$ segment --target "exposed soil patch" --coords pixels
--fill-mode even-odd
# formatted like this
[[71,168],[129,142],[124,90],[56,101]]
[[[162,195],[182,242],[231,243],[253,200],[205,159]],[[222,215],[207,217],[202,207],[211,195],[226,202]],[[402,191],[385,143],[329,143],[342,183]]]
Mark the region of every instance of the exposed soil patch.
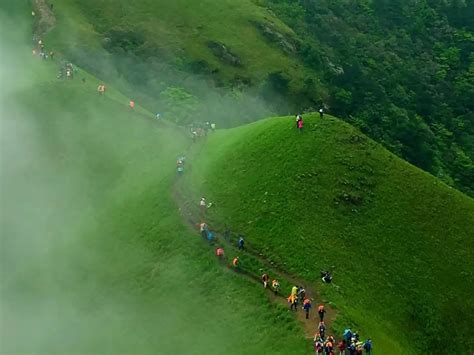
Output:
[[33,4],[37,20],[35,28],[35,34],[41,38],[55,27],[56,23],[56,18],[51,7],[46,0],[34,0]]

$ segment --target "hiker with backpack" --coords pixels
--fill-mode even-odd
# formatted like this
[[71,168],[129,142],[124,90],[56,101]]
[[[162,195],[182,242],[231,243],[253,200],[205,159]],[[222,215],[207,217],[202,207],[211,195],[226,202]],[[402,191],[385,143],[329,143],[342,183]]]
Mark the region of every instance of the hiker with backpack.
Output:
[[324,305],[320,305],[318,308],[318,313],[321,323],[324,319],[324,318],[326,311],[324,307]]
[[306,315],[306,319],[309,319],[309,313],[312,306],[310,299],[306,298],[305,298],[303,302],[303,310],[305,311]]
[[269,277],[267,273],[264,273],[261,277],[264,288],[267,288],[268,283],[269,279]]
[[276,279],[275,278],[272,282],[272,288],[275,295],[275,297],[278,293],[280,286],[280,284],[278,280]]
[[297,126],[300,134],[302,133],[303,129],[303,125],[304,125],[302,117],[297,123]]
[[371,339],[367,339],[364,343],[363,347],[367,355],[370,355],[372,350],[372,343]]
[[239,235],[239,238],[237,244],[239,250],[244,250],[244,239],[242,235]]
[[345,340],[341,340],[341,342],[340,340],[337,346],[339,353],[339,355],[344,355],[345,353],[346,348],[346,344]]
[[302,303],[305,298],[306,294],[306,290],[302,286],[298,286],[298,289],[297,294],[299,302],[301,302]]
[[325,339],[325,333],[326,327],[324,321],[321,321],[318,326],[318,328],[321,338]]

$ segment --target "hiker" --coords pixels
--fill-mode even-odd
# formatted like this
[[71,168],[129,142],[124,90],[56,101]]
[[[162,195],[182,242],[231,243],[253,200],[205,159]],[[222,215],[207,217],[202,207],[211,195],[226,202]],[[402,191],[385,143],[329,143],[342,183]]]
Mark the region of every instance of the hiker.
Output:
[[303,130],[303,125],[304,125],[302,117],[297,123],[299,132],[301,134]]
[[304,298],[305,300],[306,293],[305,289],[301,286],[298,287],[297,295],[300,302],[303,302]]
[[305,298],[303,302],[303,310],[305,311],[306,315],[306,319],[309,319],[309,314],[311,307],[312,307],[311,302],[308,298]]
[[155,115],[156,119],[156,120],[160,120],[160,113],[156,113],[156,117]]
[[105,94],[106,88],[107,87],[103,84],[100,84],[98,87],[98,91],[99,95],[101,95]]
[[364,343],[363,347],[365,350],[367,355],[370,355],[371,353],[372,347],[372,343],[371,339],[367,339]]
[[238,271],[240,267],[240,261],[238,256],[233,259],[232,263],[234,270]]
[[332,276],[330,272],[328,271],[321,271],[320,274],[322,278],[322,281],[325,283],[331,283],[332,279]]
[[341,340],[341,342],[340,340],[337,346],[339,353],[339,355],[343,355],[345,354],[346,346],[345,340]]
[[56,54],[52,51],[50,51],[49,56],[52,61],[54,58],[54,54]]
[[324,340],[326,327],[324,321],[321,321],[319,324],[318,328],[321,338],[323,338]]
[[130,100],[129,105],[129,107],[133,110],[135,106],[135,101],[134,100]]
[[334,347],[334,342],[328,339],[325,343],[325,349],[326,355],[334,355],[334,350],[333,345]]
[[200,231],[203,238],[207,238],[207,235],[208,227],[206,223],[202,222],[200,225]]
[[320,340],[319,340],[315,342],[315,352],[318,354],[322,354],[324,350],[324,345],[322,341]]
[[350,328],[348,328],[344,330],[343,335],[344,340],[345,338],[346,344],[349,344],[351,342],[352,336],[352,332]]
[[216,124],[215,123],[211,123],[211,126],[210,124],[212,132],[215,132],[216,126]]
[[318,312],[321,323],[324,319],[324,318],[326,311],[324,307],[324,305],[320,305],[318,308]]
[[225,256],[224,249],[220,247],[219,246],[216,250],[216,256],[220,258],[224,257]]
[[242,235],[239,235],[238,244],[237,242],[238,246],[239,251],[240,250],[244,250],[244,239]]
[[177,168],[177,172],[179,176],[183,175],[184,171],[184,167],[182,165],[178,165]]
[[272,288],[274,292],[275,296],[277,295],[280,287],[280,284],[278,280],[274,279],[273,281],[272,279]]
[[302,118],[303,117],[299,114],[297,115],[296,116],[296,128],[299,128],[299,122]]
[[268,283],[269,279],[269,277],[267,273],[264,273],[261,277],[263,284],[264,288],[267,288]]
[[322,108],[319,109],[320,118],[323,118],[324,113],[324,109]]
[[196,143],[196,141],[198,134],[197,136],[197,132],[198,131],[194,130],[192,132],[192,139],[193,143]]
[[351,355],[355,355],[356,353],[356,344],[353,342],[351,342],[348,347],[349,353]]
[[209,230],[207,230],[207,235],[206,237],[209,243],[210,244],[212,245],[214,241],[214,232],[213,232]]
[[297,286],[293,286],[291,290],[291,295],[297,297],[298,288]]
[[293,310],[297,311],[297,309],[298,301],[297,296],[292,293],[287,299],[290,304],[290,310],[291,310],[295,309]]
[[204,213],[206,209],[206,199],[203,197],[202,197],[199,203],[200,209],[202,213]]

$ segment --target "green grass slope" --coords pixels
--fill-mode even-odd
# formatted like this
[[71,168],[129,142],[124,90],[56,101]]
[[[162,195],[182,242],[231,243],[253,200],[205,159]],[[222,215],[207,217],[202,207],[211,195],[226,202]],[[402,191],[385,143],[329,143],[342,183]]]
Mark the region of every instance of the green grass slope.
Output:
[[[258,83],[265,79],[269,73],[286,67],[294,80],[294,84],[299,85],[297,79],[303,78],[302,68],[295,56],[286,56],[279,41],[269,42],[253,23],[266,23],[277,33],[290,41],[295,41],[296,35],[287,26],[269,11],[250,0],[236,2],[227,0],[217,2],[212,0],[198,1],[181,0],[172,2],[163,0],[156,1],[140,0],[132,2],[124,0],[110,2],[63,0],[55,4],[55,13],[58,18],[58,25],[48,36],[53,45],[69,54],[79,55],[78,50],[90,53],[106,55],[103,46],[105,37],[114,40],[113,33],[119,34],[117,40],[125,41],[121,47],[126,51],[131,51],[141,58],[156,57],[179,67],[186,63],[206,63],[206,71],[217,73],[220,80],[226,82],[233,81],[237,77],[245,78],[254,83]],[[232,65],[220,56],[215,54],[209,46],[209,41],[224,44],[240,61],[240,65]]]
[[0,330],[0,352],[4,354],[112,354],[123,353],[138,354],[307,353],[308,346],[296,321],[268,300],[260,287],[220,268],[210,249],[183,225],[170,193],[175,178],[174,164],[189,142],[176,127],[158,124],[141,112],[130,112],[119,93],[112,90],[103,98],[96,94],[96,79],[88,76],[85,84],[78,80],[56,81],[54,67],[32,58],[26,42],[28,27],[22,27],[21,17],[7,16],[0,10],[1,28],[8,28],[8,40],[2,41],[1,78],[6,85],[0,96],[1,116],[1,187]]
[[[245,234],[249,245],[289,271],[302,277],[319,289],[341,311],[335,326],[339,332],[348,324],[373,340],[378,353],[389,354],[438,352],[448,338],[460,346],[459,353],[473,352],[474,343],[468,334],[473,325],[474,259],[474,201],[424,172],[401,160],[350,126],[332,117],[321,118],[307,114],[303,135],[296,131],[294,118],[286,117],[269,119],[231,130],[217,131],[195,148],[195,164],[187,180],[196,200],[202,194],[216,205],[208,211],[210,220],[217,225],[229,225],[233,231]],[[318,277],[320,269],[332,269],[335,277],[333,285],[322,285]]]

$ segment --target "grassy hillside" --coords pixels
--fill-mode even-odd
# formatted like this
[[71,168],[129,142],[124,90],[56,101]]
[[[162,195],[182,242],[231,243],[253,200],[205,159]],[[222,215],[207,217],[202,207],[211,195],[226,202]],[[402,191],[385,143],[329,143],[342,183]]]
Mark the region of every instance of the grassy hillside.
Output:
[[[298,323],[280,308],[269,301],[260,287],[232,273],[227,273],[218,265],[212,252],[183,225],[170,193],[174,180],[174,160],[187,147],[188,141],[178,128],[155,122],[142,112],[130,112],[123,97],[111,89],[104,98],[96,94],[97,80],[83,72],[73,81],[57,81],[55,66],[31,57],[31,49],[26,44],[28,26],[23,27],[21,18],[0,12],[1,27],[10,28],[8,39],[1,42],[2,59],[0,75],[7,84],[0,96],[1,109],[1,244],[0,273],[1,283],[0,352],[5,354],[124,353],[154,354],[171,353],[306,353],[308,348]],[[78,79],[87,75],[86,84]]]
[[[346,1],[251,0],[239,1],[151,1],[147,0],[127,1],[55,0],[53,13],[57,20],[56,26],[47,36],[47,43],[55,50],[136,98],[152,111],[164,113],[168,118],[181,122],[212,120],[220,126],[230,127],[273,115],[310,111],[323,105],[330,112],[355,124],[364,132],[398,155],[472,196],[474,178],[472,113],[474,65],[472,24],[470,20],[474,7],[466,2],[421,0],[415,4],[408,0],[367,2],[357,1],[348,5]],[[171,95],[170,87],[185,91],[179,95]]]
[[[377,350],[382,354],[436,352],[447,338],[464,345],[459,354],[474,349],[474,344],[467,335],[472,326],[474,279],[474,233],[474,201],[388,152],[350,126],[332,117],[320,118],[307,114],[304,134],[297,134],[293,117],[272,118],[235,129],[219,131],[208,137],[206,142],[196,147],[195,165],[187,180],[196,200],[202,194],[215,204],[208,212],[214,225],[229,225],[233,231],[245,234],[249,245],[282,267],[314,284],[342,312],[335,325],[339,332],[345,326],[350,325],[373,339]],[[322,285],[318,277],[321,269],[334,270],[334,285]]]

